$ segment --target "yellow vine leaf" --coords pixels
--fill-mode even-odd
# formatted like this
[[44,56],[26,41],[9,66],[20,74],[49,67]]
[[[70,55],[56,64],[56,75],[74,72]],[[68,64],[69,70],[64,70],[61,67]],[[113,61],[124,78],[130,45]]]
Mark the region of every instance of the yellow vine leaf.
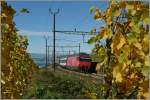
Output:
[[97,95],[97,94],[92,92],[92,93],[88,91],[86,91],[85,94],[86,97],[92,99],[96,99]]
[[111,0],[111,4],[116,4],[116,0]]
[[110,15],[106,20],[108,25],[111,25],[112,23],[112,19]]
[[2,78],[1,80],[1,83],[4,84],[5,84],[5,82]]
[[107,58],[106,56],[103,62],[102,60],[102,62],[97,64],[96,67],[96,71],[100,71],[103,64],[104,66],[105,62],[106,64]]
[[96,71],[99,72],[101,68],[101,63],[98,63],[96,66]]
[[149,69],[149,67],[147,66],[145,66],[141,69],[143,70],[141,71],[144,76],[147,77],[148,77]]
[[3,13],[2,12],[1,17],[7,17],[5,13]]
[[134,9],[139,10],[140,10],[142,6],[141,3],[140,3],[137,1],[135,1],[133,5],[134,5]]
[[132,17],[133,16],[136,14],[136,10],[133,10],[131,13]]
[[121,73],[119,71],[116,75],[116,82],[122,82],[123,79]]
[[142,47],[140,43],[136,42],[137,43],[132,44],[140,50],[142,49]]
[[144,94],[143,92],[143,96],[146,98],[144,99],[148,99],[149,95],[149,92],[145,92]]
[[116,82],[122,82],[123,79],[121,73],[121,66],[116,66],[113,70],[113,77],[117,78],[116,79]]
[[135,65],[135,67],[141,67],[142,64],[139,62],[138,61]]
[[116,10],[114,16],[116,17],[120,16],[121,13],[120,10]]
[[149,55],[145,56],[145,63],[144,61],[145,66],[149,66],[149,56],[147,56]]
[[6,29],[10,28],[9,27],[9,24],[5,24]]
[[149,49],[149,37],[147,33],[146,36],[145,34],[143,40],[141,44],[142,44],[142,48],[144,52],[147,52]]
[[136,53],[137,54],[142,57],[145,57],[145,53],[143,51],[137,50]]
[[126,8],[130,10],[134,9],[134,5],[127,4],[126,7]]
[[120,5],[119,3],[120,8],[123,8],[123,10],[126,6],[126,2],[124,1],[120,1]]
[[149,24],[149,18],[146,18],[143,20],[146,25]]
[[108,28],[106,27],[101,27],[101,33],[100,33],[103,39],[104,37],[104,39],[108,38]]
[[118,49],[122,48],[122,46],[126,43],[126,39],[125,38],[122,34],[123,33],[118,32],[118,34],[117,32],[113,38],[113,40],[111,44],[111,47],[114,51],[115,49],[120,50]]
[[107,18],[110,14],[111,11],[110,8],[107,8],[104,12],[104,16]]
[[131,21],[130,23],[129,23],[130,28],[131,27],[135,24]]
[[101,14],[98,8],[97,7],[94,15],[94,19],[97,20],[102,18]]
[[129,60],[128,62],[123,64],[122,69],[123,70],[125,70],[127,68],[127,64],[131,62]]
[[144,80],[143,83],[140,84],[140,89],[142,90],[142,94],[140,95],[144,96],[145,99],[148,99],[149,95],[149,91],[148,93],[149,87],[149,80]]
[[120,42],[117,46],[118,51],[125,43],[126,43],[125,38],[121,37],[123,38],[120,38]]

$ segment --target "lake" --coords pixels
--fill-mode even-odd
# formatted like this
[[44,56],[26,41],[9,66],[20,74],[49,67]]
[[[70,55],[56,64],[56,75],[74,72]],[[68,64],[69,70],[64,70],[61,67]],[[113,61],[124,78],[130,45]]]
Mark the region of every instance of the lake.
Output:
[[[40,68],[45,66],[46,62],[45,54],[34,53],[30,53],[31,56],[34,61]],[[49,63],[50,65],[52,61],[49,61]],[[51,57],[50,56],[50,58],[51,58]]]

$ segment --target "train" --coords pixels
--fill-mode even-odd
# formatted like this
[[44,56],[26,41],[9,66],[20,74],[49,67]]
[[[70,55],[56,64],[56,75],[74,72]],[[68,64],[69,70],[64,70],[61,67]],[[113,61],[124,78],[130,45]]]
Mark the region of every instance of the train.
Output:
[[89,54],[83,53],[78,53],[80,54],[75,54],[71,55],[61,56],[59,59],[59,65],[64,68],[76,71],[80,71],[86,73],[95,73],[96,71],[96,66],[97,62],[93,62]]

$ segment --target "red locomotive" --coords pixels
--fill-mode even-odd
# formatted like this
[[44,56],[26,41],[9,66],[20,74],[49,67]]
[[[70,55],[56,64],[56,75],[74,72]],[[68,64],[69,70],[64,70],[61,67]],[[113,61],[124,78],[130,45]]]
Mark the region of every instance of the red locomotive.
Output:
[[79,53],[81,54],[77,54],[66,56],[64,56],[59,59],[59,64],[63,67],[68,69],[79,70],[85,72],[89,72],[91,65],[91,59],[89,55],[85,53]]

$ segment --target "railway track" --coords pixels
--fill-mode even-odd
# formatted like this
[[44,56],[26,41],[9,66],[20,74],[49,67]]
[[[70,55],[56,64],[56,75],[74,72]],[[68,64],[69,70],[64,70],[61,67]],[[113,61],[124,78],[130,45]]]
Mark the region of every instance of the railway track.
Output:
[[83,73],[71,70],[66,69],[61,67],[62,66],[57,66],[56,69],[56,71],[62,71],[72,74],[79,75],[83,77],[87,77],[93,79],[100,80],[98,81],[103,81],[104,79],[104,75],[93,73],[91,74],[87,73]]

